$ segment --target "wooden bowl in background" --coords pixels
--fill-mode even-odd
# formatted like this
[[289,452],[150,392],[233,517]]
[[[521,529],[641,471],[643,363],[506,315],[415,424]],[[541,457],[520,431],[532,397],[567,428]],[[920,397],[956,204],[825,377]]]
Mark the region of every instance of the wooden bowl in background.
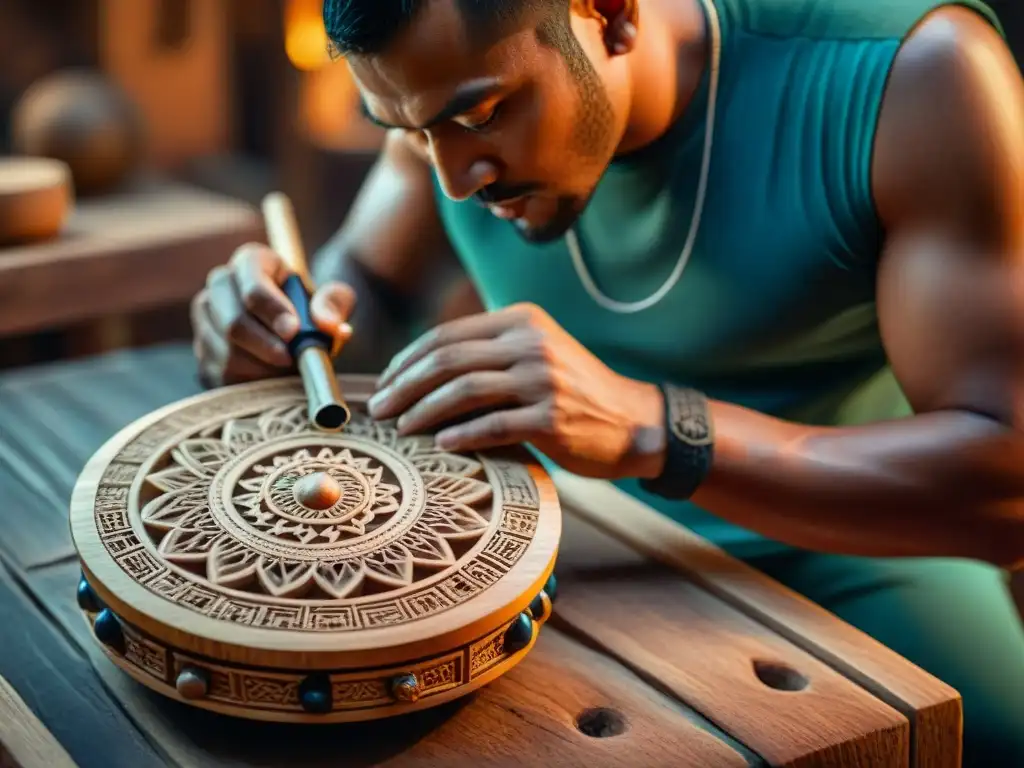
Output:
[[0,158],[0,245],[53,238],[61,231],[74,203],[74,192],[70,169],[66,163],[46,158],[9,156]]

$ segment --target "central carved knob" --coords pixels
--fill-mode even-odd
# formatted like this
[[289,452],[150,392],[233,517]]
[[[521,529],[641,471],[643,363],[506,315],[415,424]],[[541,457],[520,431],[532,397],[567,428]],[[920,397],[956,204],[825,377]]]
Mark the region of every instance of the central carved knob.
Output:
[[295,499],[302,505],[310,509],[319,510],[325,510],[331,508],[340,500],[342,493],[342,488],[336,479],[326,472],[316,472],[303,477],[295,483],[294,490]]

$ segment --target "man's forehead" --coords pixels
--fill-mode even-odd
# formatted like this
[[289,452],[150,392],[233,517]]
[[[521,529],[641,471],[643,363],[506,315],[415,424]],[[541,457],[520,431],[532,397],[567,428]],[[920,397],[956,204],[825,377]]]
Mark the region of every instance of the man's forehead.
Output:
[[369,98],[389,99],[430,92],[451,91],[466,82],[491,77],[514,76],[523,66],[535,41],[530,23],[512,24],[486,34],[475,25],[467,23],[456,0],[429,0],[412,23],[400,31],[384,52],[378,55],[349,57],[349,63],[361,88]]
[[537,52],[537,41],[529,28],[514,29],[490,41],[471,40],[455,0],[434,0],[426,5],[420,17],[399,35],[382,55],[349,57],[349,63],[361,95],[365,111],[379,122],[403,126],[423,125],[453,101],[471,104],[473,98],[459,98],[464,94],[481,94],[494,91],[503,83],[509,84],[521,77]]

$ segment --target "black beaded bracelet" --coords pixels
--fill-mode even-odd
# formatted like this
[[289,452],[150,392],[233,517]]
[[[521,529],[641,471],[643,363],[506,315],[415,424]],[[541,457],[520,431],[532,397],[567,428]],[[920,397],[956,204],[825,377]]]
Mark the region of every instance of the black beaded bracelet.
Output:
[[714,444],[714,427],[707,398],[703,393],[693,389],[664,384],[660,387],[664,395],[666,427],[666,449],[664,467],[658,478],[640,480],[641,487],[646,491],[667,499],[684,500],[691,498],[709,473],[713,462]]

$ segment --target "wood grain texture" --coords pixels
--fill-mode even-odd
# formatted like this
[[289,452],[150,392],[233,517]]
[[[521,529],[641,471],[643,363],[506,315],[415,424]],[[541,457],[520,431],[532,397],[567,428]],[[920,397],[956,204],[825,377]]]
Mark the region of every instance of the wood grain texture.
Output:
[[[546,628],[527,660],[490,686],[460,702],[400,718],[368,723],[307,727],[273,723],[259,725],[198,710],[163,698],[134,682],[113,665],[99,649],[73,600],[78,571],[72,562],[37,569],[28,576],[34,592],[69,630],[127,713],[172,765],[208,768],[240,768],[244,766],[285,766],[299,768],[385,766],[389,768],[506,768],[544,765],[589,768],[724,768],[766,764],[688,708],[645,683],[617,662],[554,629]],[[576,726],[577,717],[586,710],[608,708],[624,716],[628,727],[621,735],[605,738],[586,737]]]
[[558,567],[560,595],[553,625],[566,625],[598,644],[600,648],[686,702],[775,766],[844,766],[900,768],[909,761],[909,724],[904,716],[782,637],[695,585],[678,571],[655,562],[572,515],[567,515]]
[[109,315],[124,314],[189,300],[204,283],[210,269],[227,261],[234,249],[248,241],[264,239],[260,216],[248,205],[204,191],[175,184],[147,182],[124,192],[79,202],[58,239],[0,250],[0,335],[23,333]]
[[76,556],[67,522],[72,489],[84,462],[118,428],[169,402],[199,392],[194,363],[179,345],[130,352],[118,352],[99,358],[30,368],[9,372],[0,377],[0,506],[7,524],[0,540],[0,552],[21,569]]
[[[197,710],[151,693],[113,666],[96,643],[74,600],[78,561],[37,561],[23,574],[44,615],[54,615],[97,670],[107,689],[167,763],[185,766],[498,766],[531,765],[642,766],[708,766],[757,765],[842,766],[907,765],[949,768],[959,764],[959,700],[955,692],[831,615],[609,486],[556,474],[561,503],[569,511],[558,564],[563,585],[554,617],[525,661],[505,676],[463,701],[399,719],[366,724],[315,727],[253,724]],[[17,485],[43,488],[58,473],[73,476],[100,442],[144,414],[196,392],[191,351],[183,347],[117,354],[78,365],[58,365],[0,379],[14,397],[0,400],[18,426],[19,444],[7,454],[25,457],[17,469],[0,465],[0,493]],[[603,707],[626,716],[623,734],[600,739],[584,735],[575,722],[583,712]],[[40,711],[41,718],[80,763],[81,740],[89,738],[78,722],[60,723]],[[39,678],[21,658],[4,669],[19,690],[31,692]],[[57,408],[74,429],[47,429],[43,404]],[[806,677],[809,685],[798,691],[785,690],[795,679],[785,668]],[[51,525],[68,507],[51,501]],[[6,627],[0,626],[0,647],[4,647]]]
[[957,691],[851,625],[751,567],[725,554],[717,547],[607,483],[595,482],[557,471],[553,476],[566,515],[581,517],[615,539],[656,560],[682,572],[696,584],[852,680],[910,719],[910,763],[913,768],[957,768],[962,763],[962,701]]
[[108,693],[78,647],[67,640],[65,634],[45,610],[26,595],[10,570],[0,564],[0,673],[80,768],[160,768],[165,764]]
[[0,768],[76,768],[75,764],[65,750],[39,720],[10,684],[0,676]]

